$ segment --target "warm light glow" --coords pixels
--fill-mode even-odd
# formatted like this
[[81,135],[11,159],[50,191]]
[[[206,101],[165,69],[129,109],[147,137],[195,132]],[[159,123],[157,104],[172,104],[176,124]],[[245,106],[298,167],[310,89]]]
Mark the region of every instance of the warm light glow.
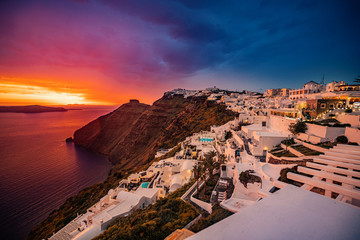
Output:
[[56,105],[79,104],[91,104],[95,105],[106,104],[110,103],[95,101],[91,101],[87,100],[84,93],[65,92],[61,92],[50,89],[45,87],[37,86],[16,84],[0,83],[0,105],[14,105],[35,104]]

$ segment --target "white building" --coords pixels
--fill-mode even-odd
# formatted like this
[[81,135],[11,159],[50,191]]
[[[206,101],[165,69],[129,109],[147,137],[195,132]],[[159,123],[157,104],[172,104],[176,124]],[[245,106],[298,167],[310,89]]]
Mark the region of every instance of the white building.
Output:
[[335,82],[337,81],[333,81],[327,84],[326,85],[326,91],[328,92],[332,92],[336,90],[337,88],[338,87],[346,84],[345,83],[344,81]]
[[220,239],[228,240],[247,239],[257,240],[270,239],[294,239],[335,240],[342,239],[355,240],[359,238],[360,234],[359,221],[360,223],[360,209],[355,207],[320,195],[294,186],[290,185],[282,189],[248,207],[244,207],[241,211],[203,230],[188,238],[188,240],[197,240]]
[[310,94],[317,93],[321,92],[324,88],[325,87],[321,84],[317,83],[313,81],[311,81],[304,84],[302,89],[298,89],[290,90],[289,93],[289,98],[292,100],[297,99],[301,99],[308,98],[306,97]]
[[275,116],[271,115],[268,121],[261,124],[254,124],[242,127],[242,134],[249,139],[249,148],[252,154],[256,156],[264,156],[268,150],[271,150],[274,146],[278,145],[281,141],[289,137],[291,133],[289,132],[288,128],[290,123],[296,122],[296,119],[292,119],[279,116]]
[[277,145],[282,141],[288,138],[288,134],[280,133],[282,132],[264,131],[257,131],[253,134],[253,138],[251,143],[249,143],[249,148],[253,155],[258,156],[266,156],[267,151],[270,150]]

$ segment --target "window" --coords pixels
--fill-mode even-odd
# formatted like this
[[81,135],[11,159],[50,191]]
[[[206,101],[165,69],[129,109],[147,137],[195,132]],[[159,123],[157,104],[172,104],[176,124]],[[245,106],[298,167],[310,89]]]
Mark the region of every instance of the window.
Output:
[[329,107],[331,109],[335,108],[334,107],[334,104],[330,104]]
[[342,108],[342,103],[338,103],[337,106],[337,108]]
[[266,121],[262,121],[262,127],[266,127]]
[[320,107],[323,109],[327,108],[326,107],[326,104],[325,103],[321,103]]

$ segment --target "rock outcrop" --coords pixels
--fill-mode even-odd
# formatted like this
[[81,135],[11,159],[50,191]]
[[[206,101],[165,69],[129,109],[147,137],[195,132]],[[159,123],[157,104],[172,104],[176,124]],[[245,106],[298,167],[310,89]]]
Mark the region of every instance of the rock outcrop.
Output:
[[233,112],[225,110],[225,106],[207,102],[205,97],[193,97],[185,99],[181,96],[173,95],[164,95],[161,99],[157,100],[152,106],[140,103],[136,100],[132,100],[114,111],[91,122],[74,133],[74,143],[96,152],[108,155],[111,162],[122,167],[133,167],[147,162],[152,159],[157,150],[161,147],[166,148],[172,147],[177,143],[193,133],[203,130],[209,130],[211,125],[220,125],[234,118],[235,114]]
[[29,105],[27,106],[0,106],[0,112],[4,112],[23,113],[35,113],[54,112],[63,112],[67,111],[67,109],[60,107],[51,107],[36,105]]

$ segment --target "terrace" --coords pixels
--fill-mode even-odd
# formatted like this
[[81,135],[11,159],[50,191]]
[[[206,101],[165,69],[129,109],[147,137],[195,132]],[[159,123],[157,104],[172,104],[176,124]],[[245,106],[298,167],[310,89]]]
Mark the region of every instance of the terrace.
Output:
[[316,151],[302,145],[293,145],[290,147],[298,151],[304,155],[307,156],[314,156],[322,154],[322,152]]
[[286,177],[289,179],[303,184],[302,188],[320,193],[330,198],[335,198],[336,200],[352,204],[358,206],[360,206],[360,158],[360,147],[340,144],[330,150],[327,150],[324,155],[320,155],[314,158],[312,162],[307,162],[306,167],[300,166],[298,168],[298,173],[288,172]]

